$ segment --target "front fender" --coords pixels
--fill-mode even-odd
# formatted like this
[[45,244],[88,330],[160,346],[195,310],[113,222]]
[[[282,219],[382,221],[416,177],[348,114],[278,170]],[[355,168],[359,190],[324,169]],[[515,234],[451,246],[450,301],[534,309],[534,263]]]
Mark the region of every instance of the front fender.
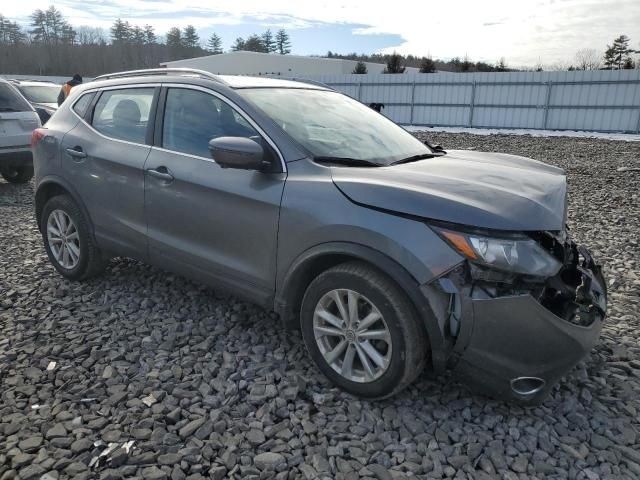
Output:
[[334,264],[350,260],[361,260],[373,266],[387,275],[399,285],[413,303],[417,314],[422,321],[427,333],[431,350],[434,369],[438,371],[443,371],[446,364],[448,346],[443,332],[427,300],[420,290],[418,281],[403,267],[391,258],[369,247],[359,244],[347,242],[327,242],[313,247],[305,251],[294,260],[276,288],[274,309],[288,327],[297,327],[301,299],[308,284],[320,265],[320,269],[330,268]]

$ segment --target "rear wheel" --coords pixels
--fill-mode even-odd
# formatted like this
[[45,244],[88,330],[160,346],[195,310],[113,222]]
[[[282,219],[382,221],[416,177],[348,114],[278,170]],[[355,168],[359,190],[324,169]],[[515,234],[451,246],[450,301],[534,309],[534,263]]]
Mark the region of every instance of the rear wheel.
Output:
[[369,398],[384,398],[395,394],[411,383],[421,372],[426,361],[427,349],[427,339],[423,328],[408,297],[385,275],[366,264],[359,262],[349,262],[332,268],[319,275],[309,286],[303,299],[301,312],[302,334],[311,356],[322,372],[334,383],[345,390],[356,395]]
[[106,260],[94,242],[90,232],[89,224],[77,204],[68,195],[59,195],[48,200],[43,209],[40,223],[46,252],[53,266],[64,276],[72,280],[83,280],[99,273],[106,267]]
[[17,184],[27,183],[34,176],[34,171],[32,166],[8,166],[0,168],[0,173],[5,180],[10,183]]

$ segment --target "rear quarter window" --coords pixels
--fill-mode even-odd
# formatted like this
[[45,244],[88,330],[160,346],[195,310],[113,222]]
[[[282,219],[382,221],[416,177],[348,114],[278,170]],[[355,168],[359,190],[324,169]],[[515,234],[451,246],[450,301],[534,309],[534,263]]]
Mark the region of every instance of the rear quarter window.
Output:
[[95,92],[90,92],[83,95],[73,104],[72,108],[80,117],[84,117],[90,105],[92,100],[95,95]]
[[31,111],[32,109],[30,105],[11,85],[0,83],[0,112],[16,112]]

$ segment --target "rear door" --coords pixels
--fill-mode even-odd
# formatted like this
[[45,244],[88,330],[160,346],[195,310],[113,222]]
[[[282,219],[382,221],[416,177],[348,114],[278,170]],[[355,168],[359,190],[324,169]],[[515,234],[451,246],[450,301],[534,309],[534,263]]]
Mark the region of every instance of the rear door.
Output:
[[62,140],[62,165],[65,176],[77,190],[86,205],[94,226],[96,238],[101,247],[114,253],[144,260],[147,256],[146,225],[144,219],[144,181],[143,166],[150,151],[151,135],[151,125],[159,87],[152,85],[112,87],[99,92],[88,112]]
[[39,126],[39,120],[37,115],[30,105],[19,93],[14,87],[7,83],[0,82],[0,153],[9,153],[14,151],[30,149],[31,132]]
[[[150,258],[152,262],[210,283],[230,287],[234,292],[261,303],[266,302],[273,293],[275,278],[277,233],[281,197],[286,176],[280,155],[253,123],[225,98],[211,91],[177,85],[164,89],[164,108],[159,107],[155,144],[146,163],[145,210],[148,227]],[[261,144],[275,167],[273,173],[222,168],[211,157],[208,150],[208,140],[221,136],[239,136],[253,138]]]

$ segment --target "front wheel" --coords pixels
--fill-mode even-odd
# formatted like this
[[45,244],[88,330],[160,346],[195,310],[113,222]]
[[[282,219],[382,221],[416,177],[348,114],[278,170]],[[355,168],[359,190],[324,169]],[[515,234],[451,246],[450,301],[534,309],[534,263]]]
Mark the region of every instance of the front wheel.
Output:
[[411,383],[421,372],[426,362],[427,350],[427,340],[425,332],[408,297],[387,276],[366,264],[359,262],[349,262],[332,268],[324,272],[311,282],[304,296],[301,311],[301,324],[304,340],[311,356],[320,369],[334,384],[355,395],[370,398],[384,398],[395,394]]
[[21,184],[26,183],[31,180],[34,174],[34,170],[32,166],[9,166],[7,167],[3,167],[0,169],[0,173],[5,180],[10,183],[17,184]]

